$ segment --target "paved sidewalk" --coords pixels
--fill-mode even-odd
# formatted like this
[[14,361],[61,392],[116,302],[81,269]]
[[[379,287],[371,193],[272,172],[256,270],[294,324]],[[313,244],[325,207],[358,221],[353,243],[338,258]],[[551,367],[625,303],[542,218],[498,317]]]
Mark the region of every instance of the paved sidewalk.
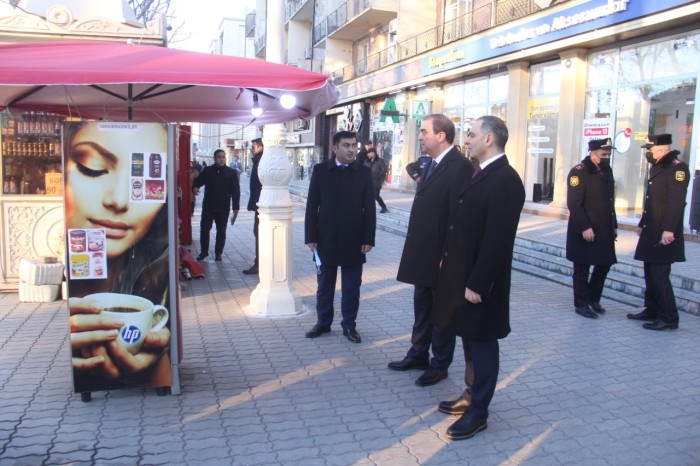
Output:
[[492,403],[488,429],[469,440],[454,442],[445,438],[445,431],[456,418],[437,412],[437,402],[458,395],[463,388],[463,352],[458,346],[448,380],[424,389],[413,384],[420,372],[390,372],[386,363],[403,357],[408,347],[412,320],[412,288],[394,280],[404,238],[381,231],[365,268],[358,325],[363,344],[352,344],[341,335],[337,321],[331,334],[311,340],[303,335],[314,323],[315,267],[303,242],[303,209],[294,209],[294,283],[308,311],[296,317],[269,319],[252,316],[244,311],[258,278],[241,274],[253,258],[252,214],[243,211],[229,235],[223,262],[205,261],[207,279],[182,282],[184,358],[180,367],[182,395],[158,397],[153,390],[98,392],[88,404],[72,393],[66,308],[63,302],[40,304],[18,302],[17,294],[0,294],[0,465],[81,464],[112,465],[199,464],[216,465],[450,465],[459,464],[490,465],[700,465],[700,317],[682,314],[679,331],[652,333],[624,317],[634,308],[608,300],[608,314],[596,321],[579,318],[572,310],[571,288],[520,273],[513,273],[512,334],[501,342],[501,370],[497,392]]

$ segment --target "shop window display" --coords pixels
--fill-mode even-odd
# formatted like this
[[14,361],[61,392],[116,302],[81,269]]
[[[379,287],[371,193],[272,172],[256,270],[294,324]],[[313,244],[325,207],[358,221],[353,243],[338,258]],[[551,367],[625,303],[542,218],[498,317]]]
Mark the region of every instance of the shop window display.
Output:
[[4,112],[0,117],[2,148],[2,166],[3,194],[10,195],[38,195],[61,196],[61,130],[63,117],[56,115],[40,112],[27,112],[19,114],[13,114]]

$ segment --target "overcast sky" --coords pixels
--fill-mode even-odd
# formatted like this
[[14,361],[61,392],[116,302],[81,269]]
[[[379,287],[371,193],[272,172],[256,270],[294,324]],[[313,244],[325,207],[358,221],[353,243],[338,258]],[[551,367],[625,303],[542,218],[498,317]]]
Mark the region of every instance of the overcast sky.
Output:
[[[218,27],[223,17],[235,17],[244,18],[246,13],[255,8],[255,2],[250,0],[171,0],[171,11],[175,17],[172,25],[176,26],[181,24],[179,37],[168,46],[175,48],[209,53],[212,40],[216,39]],[[188,38],[182,40],[183,36]]]

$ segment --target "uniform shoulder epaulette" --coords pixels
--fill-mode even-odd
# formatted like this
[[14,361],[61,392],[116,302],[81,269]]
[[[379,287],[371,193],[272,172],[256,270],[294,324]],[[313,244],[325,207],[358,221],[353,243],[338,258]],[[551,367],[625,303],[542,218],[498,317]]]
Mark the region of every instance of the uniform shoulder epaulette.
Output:
[[678,159],[674,159],[672,163],[674,164],[678,164],[682,163],[682,161]]
[[581,163],[577,165],[573,168],[579,170],[583,170],[585,167],[586,166],[582,163]]

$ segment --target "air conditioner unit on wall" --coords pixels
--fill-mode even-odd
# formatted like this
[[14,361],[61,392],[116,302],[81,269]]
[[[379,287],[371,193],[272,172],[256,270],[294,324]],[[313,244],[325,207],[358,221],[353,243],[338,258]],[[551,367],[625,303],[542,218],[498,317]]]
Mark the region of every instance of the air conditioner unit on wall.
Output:
[[304,58],[307,59],[311,59],[312,57],[313,52],[312,48],[306,48],[304,52]]
[[309,121],[307,120],[300,119],[296,119],[293,125],[294,131],[304,131],[309,129]]

